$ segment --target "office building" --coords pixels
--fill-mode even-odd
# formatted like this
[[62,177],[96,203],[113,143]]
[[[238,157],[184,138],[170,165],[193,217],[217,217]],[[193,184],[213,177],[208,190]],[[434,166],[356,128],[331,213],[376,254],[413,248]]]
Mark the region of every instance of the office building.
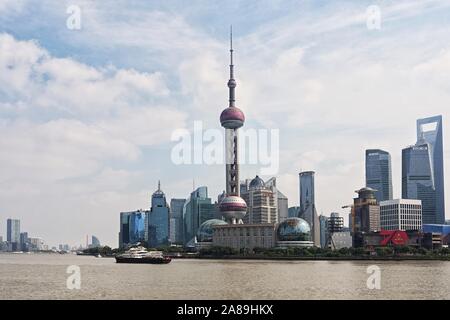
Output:
[[378,202],[388,200],[392,200],[393,196],[392,177],[391,161],[391,157],[389,153],[385,151],[377,149],[366,150],[365,164],[366,182],[366,186],[375,190],[375,196]]
[[276,182],[276,177],[273,177],[266,181],[265,185],[273,190],[274,194],[276,197],[277,216],[277,220],[279,223],[282,222],[288,218],[288,199],[278,188]]
[[182,244],[183,242],[183,209],[186,199],[171,199],[170,204],[170,237],[171,243]]
[[380,207],[375,197],[375,191],[370,188],[363,188],[354,192],[358,192],[358,197],[354,199],[353,209],[354,211],[354,215],[352,223],[354,232],[375,232],[380,230]]
[[401,230],[405,231],[414,230],[422,230],[422,207],[421,200],[401,199],[395,199],[397,200],[382,201],[380,204],[380,227],[384,230]]
[[170,211],[166,199],[164,192],[161,189],[160,182],[158,182],[158,189],[152,194],[151,203],[151,208],[146,217],[146,229],[145,229],[147,233],[145,237],[148,243],[149,247],[156,247],[169,244],[169,216]]
[[320,246],[321,248],[325,248],[327,246],[328,232],[328,217],[323,215],[320,215],[319,217],[320,231]]
[[92,235],[91,238],[91,245],[90,247],[96,248],[101,246],[101,244],[99,240],[96,236]]
[[241,184],[241,195],[247,205],[247,213],[243,218],[243,222],[246,224],[274,223],[278,223],[278,216],[277,191],[273,182],[271,184],[267,184],[258,176],[257,176],[248,183],[248,179],[245,184]]
[[366,187],[356,191],[358,193],[358,197],[354,198],[354,202],[352,208],[352,225],[353,247],[363,247],[363,234],[380,231],[380,207],[375,197],[375,190]]
[[21,249],[20,246],[20,220],[16,219],[7,219],[7,241],[10,243],[12,252],[13,251],[17,251]]
[[443,169],[443,149],[442,126],[442,116],[427,118],[417,120],[417,143],[402,150],[402,198],[409,199],[416,199],[422,201],[422,220],[424,224],[444,224],[445,220],[444,176]]
[[40,238],[28,238],[29,242],[29,250],[32,251],[38,251],[45,250],[45,246],[44,241]]
[[332,234],[330,238],[330,243],[329,247],[333,250],[338,250],[344,248],[351,248],[352,246],[353,241],[352,240],[352,236],[350,231],[340,231],[342,232],[337,232]]
[[29,244],[28,233],[26,232],[21,232],[20,235],[20,250],[23,251],[28,251],[29,249]]
[[402,150],[402,198],[407,199],[414,199],[421,200],[422,206],[422,219],[423,223],[436,223],[437,219],[436,202],[436,192],[434,180],[432,172],[433,166],[431,156],[431,145],[424,141],[421,142]]
[[421,141],[423,140],[431,146],[430,155],[432,167],[432,173],[434,182],[435,194],[435,208],[436,212],[434,220],[436,224],[444,224],[445,220],[445,204],[444,181],[444,161],[443,154],[444,156],[443,143],[443,131],[442,116],[436,116],[417,120],[417,141]]
[[201,186],[191,193],[189,197],[186,201],[183,207],[183,224],[184,244],[189,246],[194,245],[197,232],[200,225],[206,221],[214,218],[216,209],[215,205],[211,203],[211,198],[208,197],[208,190],[206,186]]
[[125,247],[129,245],[134,245],[139,243],[143,244],[146,240],[145,238],[146,228],[146,219],[148,212],[141,209],[136,211],[126,212],[120,212],[120,221],[119,244],[119,248]]
[[299,217],[307,221],[311,228],[312,240],[316,246],[320,246],[320,225],[319,220],[316,209],[315,198],[315,172],[311,171],[307,171],[299,173],[300,197],[300,208]]

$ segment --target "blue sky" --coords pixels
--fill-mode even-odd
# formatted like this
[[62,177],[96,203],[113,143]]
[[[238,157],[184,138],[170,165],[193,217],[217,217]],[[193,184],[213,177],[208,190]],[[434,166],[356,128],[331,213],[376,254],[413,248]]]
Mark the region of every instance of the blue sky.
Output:
[[[159,178],[168,197],[188,197],[194,179],[196,185],[207,185],[213,200],[224,189],[224,166],[176,166],[170,160],[172,132],[177,129],[192,130],[194,120],[202,120],[205,128],[221,128],[217,117],[227,104],[228,42],[229,25],[233,23],[237,88],[237,103],[246,114],[246,128],[280,129],[280,169],[277,175],[279,189],[288,196],[290,205],[298,205],[298,171],[316,170],[317,208],[326,215],[333,211],[345,213],[340,207],[352,201],[353,191],[364,185],[364,149],[381,148],[391,152],[393,160],[394,197],[400,197],[401,149],[415,142],[415,119],[440,114],[444,116],[444,145],[450,138],[447,124],[450,96],[449,1],[188,1],[128,1],[46,1],[0,0],[0,142],[2,175],[0,179],[0,234],[5,235],[7,217],[18,217],[31,236],[42,236],[51,246],[60,243],[81,244],[86,234],[94,234],[109,245],[117,246],[118,212],[147,207]],[[77,5],[81,8],[82,30],[69,30],[66,26],[68,5]],[[378,5],[381,13],[381,29],[368,30],[366,23],[368,5]],[[242,168],[242,178],[250,178],[259,172],[259,166],[247,165]],[[448,166],[450,149],[445,148],[446,182],[450,179]]]

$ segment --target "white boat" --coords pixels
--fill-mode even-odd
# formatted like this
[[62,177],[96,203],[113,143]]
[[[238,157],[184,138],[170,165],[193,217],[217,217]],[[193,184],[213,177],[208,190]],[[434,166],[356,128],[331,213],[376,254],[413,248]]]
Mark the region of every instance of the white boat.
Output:
[[170,262],[172,260],[168,257],[164,256],[163,251],[147,251],[145,247],[138,246],[130,249],[124,253],[116,256],[116,263],[140,263],[161,264],[165,264]]

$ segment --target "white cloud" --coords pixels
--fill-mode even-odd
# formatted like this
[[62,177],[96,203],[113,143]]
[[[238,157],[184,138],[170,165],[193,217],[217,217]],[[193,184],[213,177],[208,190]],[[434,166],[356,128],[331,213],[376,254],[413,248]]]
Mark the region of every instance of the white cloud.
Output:
[[[171,130],[185,126],[186,116],[184,112],[173,107],[168,99],[170,91],[161,72],[148,73],[130,69],[118,69],[113,66],[93,67],[70,58],[56,58],[34,41],[20,41],[3,32],[0,36],[0,133],[0,142],[2,175],[0,181],[2,212],[11,216],[22,215],[33,207],[37,214],[49,210],[56,210],[41,217],[48,222],[54,221],[54,237],[64,235],[57,233],[68,222],[60,217],[61,211],[56,209],[59,204],[67,214],[76,212],[81,224],[90,218],[91,211],[96,209],[99,216],[111,216],[110,206],[101,207],[95,197],[109,199],[114,203],[125,196],[118,193],[127,193],[139,187],[132,182],[138,180],[135,169],[112,169],[110,163],[125,167],[138,162],[143,153],[141,147],[158,145],[169,142]],[[33,215],[26,218],[33,233],[43,231]],[[44,204],[33,206],[32,202],[46,199],[47,209]],[[25,198],[28,210],[16,204]],[[72,203],[75,208],[66,208],[66,203]],[[133,193],[129,198],[136,198]],[[87,201],[82,204],[76,201]]]

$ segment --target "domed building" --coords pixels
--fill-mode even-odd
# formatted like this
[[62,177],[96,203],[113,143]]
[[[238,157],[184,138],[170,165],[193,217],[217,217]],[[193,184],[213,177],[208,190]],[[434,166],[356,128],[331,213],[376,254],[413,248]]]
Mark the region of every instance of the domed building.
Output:
[[197,237],[196,235],[197,241],[196,245],[197,249],[199,249],[211,246],[213,241],[213,235],[214,231],[213,226],[225,225],[229,224],[225,221],[218,219],[210,219],[201,224],[197,232]]
[[311,229],[308,223],[304,219],[293,217],[295,218],[289,218],[284,221],[278,225],[276,232],[277,241],[276,242],[276,246],[281,248],[292,247],[311,247],[314,245],[312,241],[311,234]]
[[272,223],[278,223],[277,192],[273,187],[265,182],[258,175],[251,180],[247,179],[246,182],[241,184],[240,188],[242,197],[247,204],[248,207],[247,212],[243,219],[244,223],[249,224]]

